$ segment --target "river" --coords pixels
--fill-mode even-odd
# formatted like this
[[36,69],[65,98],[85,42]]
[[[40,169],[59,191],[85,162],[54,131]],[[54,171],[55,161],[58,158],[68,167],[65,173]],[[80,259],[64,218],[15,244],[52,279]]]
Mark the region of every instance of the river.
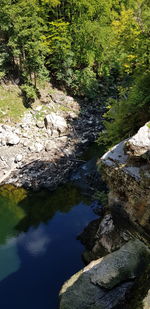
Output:
[[[4,186],[0,188],[0,307],[4,309],[12,308],[15,309],[58,309],[58,295],[61,287],[65,280],[84,266],[82,255],[84,248],[77,237],[83,230],[88,223],[97,217],[92,210],[91,206],[93,203],[89,195],[85,194],[87,189],[75,184],[70,183],[59,187],[53,193],[45,190],[37,192],[29,192],[23,189],[19,189],[12,186]],[[87,172],[86,164],[81,167],[82,173]],[[73,176],[77,175],[77,180],[80,174],[78,170]]]

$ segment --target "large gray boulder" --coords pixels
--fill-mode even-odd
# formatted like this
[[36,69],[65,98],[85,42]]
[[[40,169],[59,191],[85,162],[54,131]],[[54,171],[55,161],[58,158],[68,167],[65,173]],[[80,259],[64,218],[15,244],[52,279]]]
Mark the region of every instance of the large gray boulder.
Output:
[[12,146],[15,145],[19,144],[20,140],[20,139],[17,133],[17,129],[16,131],[15,128],[7,125],[0,125],[0,142],[1,146],[10,145]]
[[96,265],[97,261],[94,261],[83,270],[79,272],[73,276],[65,283],[60,292],[60,309],[112,309],[125,300],[126,292],[132,287],[132,283],[128,282],[124,283],[117,287],[109,291],[107,291],[91,283],[90,276],[93,267]]
[[67,129],[67,123],[65,119],[61,116],[60,116],[53,112],[52,112],[46,116],[44,120],[45,121],[45,125],[47,129],[51,130],[51,133],[52,137],[55,133],[55,136],[57,131],[57,136],[64,135],[62,134],[66,133]]
[[93,273],[91,275],[91,281],[95,284],[108,289],[112,289],[115,286],[121,282],[128,281],[128,280],[136,278],[137,274],[138,276],[141,271],[144,267],[140,264],[148,262],[150,257],[150,253],[146,246],[140,241],[138,240],[134,240],[136,241],[131,240],[123,246],[118,250],[106,256],[101,262],[101,263],[96,266]]
[[150,123],[146,123],[143,127],[140,128],[138,132],[125,143],[125,151],[128,155],[138,157],[142,156],[150,151]]
[[112,309],[125,300],[126,294],[132,286],[134,278],[139,276],[144,270],[149,260],[150,256],[150,252],[147,248],[141,241],[137,240],[131,240],[120,249],[116,252],[112,253],[105,257],[92,262],[86,267],[82,270],[70,278],[63,286],[60,292],[60,309]]

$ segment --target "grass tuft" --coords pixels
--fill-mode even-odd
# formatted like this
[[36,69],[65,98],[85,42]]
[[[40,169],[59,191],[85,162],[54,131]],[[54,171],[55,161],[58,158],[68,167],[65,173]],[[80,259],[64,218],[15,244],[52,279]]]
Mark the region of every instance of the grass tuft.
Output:
[[14,123],[14,122],[18,122],[22,117],[23,116],[26,109],[23,103],[23,98],[21,95],[21,91],[17,85],[10,84],[8,85],[0,85],[0,122],[2,123],[9,122],[7,121]]

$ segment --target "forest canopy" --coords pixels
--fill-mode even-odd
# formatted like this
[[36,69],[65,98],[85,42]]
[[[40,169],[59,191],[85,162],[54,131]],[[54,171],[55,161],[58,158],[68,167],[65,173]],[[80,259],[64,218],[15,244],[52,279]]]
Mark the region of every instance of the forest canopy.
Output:
[[[150,116],[149,100],[150,96],[148,84],[150,75],[149,68],[149,59],[150,47],[149,43],[150,21],[150,9],[148,0],[72,0],[1,0],[0,5],[0,79],[8,78],[13,75],[14,77],[19,79],[20,85],[29,98],[34,99],[36,96],[37,80],[54,80],[58,83],[71,91],[75,95],[86,97],[90,100],[94,100],[101,95],[101,85],[103,84],[107,92],[112,85],[117,85],[117,94],[115,98],[111,98],[107,104],[106,121],[107,133],[104,138],[108,142],[112,142],[112,133],[115,139],[119,139],[131,133],[143,122]],[[135,125],[130,125],[127,129],[126,119],[132,119],[133,115]]]

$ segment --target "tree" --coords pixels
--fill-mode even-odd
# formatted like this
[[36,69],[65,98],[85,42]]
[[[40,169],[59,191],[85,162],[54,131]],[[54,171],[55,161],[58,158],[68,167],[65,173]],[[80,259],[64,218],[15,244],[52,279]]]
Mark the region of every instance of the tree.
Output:
[[30,83],[34,81],[34,85],[36,86],[36,81],[38,76],[40,77],[47,74],[45,66],[45,58],[47,54],[48,50],[46,45],[43,39],[43,33],[46,33],[47,27],[45,20],[43,18],[43,12],[42,3],[45,4],[46,3],[54,6],[60,2],[55,0],[41,1],[41,7],[39,1],[35,0],[27,0],[29,1],[21,0],[14,1],[8,0],[2,0],[1,7],[0,17],[1,39],[8,53],[12,63],[18,68],[21,75],[25,81],[30,79]]

